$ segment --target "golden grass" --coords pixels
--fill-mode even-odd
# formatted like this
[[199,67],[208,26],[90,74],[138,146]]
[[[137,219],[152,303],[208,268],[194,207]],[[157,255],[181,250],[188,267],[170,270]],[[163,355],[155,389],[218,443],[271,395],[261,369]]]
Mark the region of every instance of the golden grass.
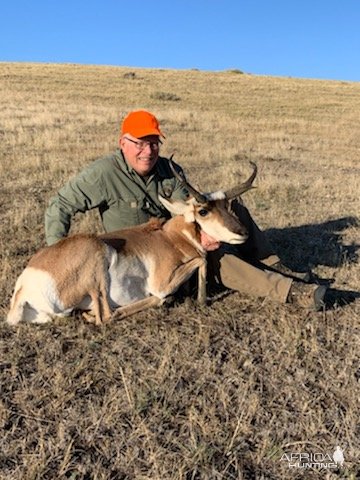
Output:
[[[345,292],[360,292],[359,253],[360,172],[359,159],[360,84],[245,75],[234,72],[205,72],[65,65],[0,63],[1,238],[0,311],[4,318],[15,281],[31,254],[44,244],[43,215],[49,198],[64,182],[92,160],[116,148],[120,120],[130,109],[147,108],[159,117],[167,138],[162,150],[165,156],[175,152],[175,159],[183,165],[191,181],[206,190],[230,186],[249,172],[248,159],[259,165],[258,188],[245,198],[253,215],[275,245],[281,257],[293,268],[304,269],[310,264],[319,276],[332,280],[333,308],[316,314],[233,293],[200,308],[186,302],[169,309],[154,310],[97,330],[73,317],[42,328],[25,324],[14,330],[0,323],[0,426],[1,430],[0,479],[231,479],[356,478],[359,473],[359,300]],[[333,453],[336,444],[343,447],[346,461],[343,471],[290,471],[281,459],[282,453],[292,451]],[[100,230],[97,214],[92,213],[75,220],[73,230]]]

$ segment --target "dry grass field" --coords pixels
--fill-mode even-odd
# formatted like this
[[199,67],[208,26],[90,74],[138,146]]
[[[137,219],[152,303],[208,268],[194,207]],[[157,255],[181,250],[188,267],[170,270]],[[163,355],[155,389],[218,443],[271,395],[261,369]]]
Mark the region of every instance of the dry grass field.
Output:
[[[0,480],[111,480],[352,479],[360,478],[360,250],[360,134],[360,83],[252,76],[235,71],[214,72],[138,69],[68,65],[0,63],[0,257],[1,261],[0,282]],[[309,267],[331,287],[327,309],[314,313],[231,292],[216,297],[204,308],[189,300],[170,307],[148,311],[98,329],[75,316],[46,326],[24,325],[11,329],[4,321],[15,280],[33,253],[44,244],[43,214],[48,201],[58,188],[90,161],[117,148],[119,122],[129,110],[140,108],[152,110],[159,118],[167,138],[161,150],[164,155],[175,153],[175,160],[183,165],[189,179],[205,190],[231,186],[249,173],[248,159],[258,163],[257,189],[247,194],[245,200],[254,217],[287,265],[302,272]],[[330,455],[338,444],[344,450],[345,462],[342,468],[289,468],[285,455],[300,453]],[[73,231],[101,231],[96,212],[75,219]]]

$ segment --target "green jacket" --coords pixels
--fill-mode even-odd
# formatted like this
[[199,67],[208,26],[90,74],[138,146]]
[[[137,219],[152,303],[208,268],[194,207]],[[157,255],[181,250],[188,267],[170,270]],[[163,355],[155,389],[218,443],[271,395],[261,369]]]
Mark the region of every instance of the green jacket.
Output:
[[[161,203],[158,198],[158,194],[176,199],[185,199],[188,195],[187,191],[173,175],[170,169],[168,159],[159,157],[153,173],[148,177],[141,177],[128,165],[123,157],[122,152],[118,149],[115,153],[99,159],[91,164],[70,181],[51,199],[45,214],[45,224],[46,240],[49,246],[68,234],[72,217],[79,212],[84,212],[95,208],[99,210],[103,226],[106,232],[144,223],[151,217],[169,218],[170,214]],[[180,167],[175,164],[177,169],[181,171]]]

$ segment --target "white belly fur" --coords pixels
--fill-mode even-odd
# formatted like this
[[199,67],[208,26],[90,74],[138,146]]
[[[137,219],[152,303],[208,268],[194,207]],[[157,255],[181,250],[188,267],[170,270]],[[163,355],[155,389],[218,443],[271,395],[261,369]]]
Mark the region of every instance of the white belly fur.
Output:
[[23,287],[22,296],[26,301],[29,306],[37,312],[45,312],[52,315],[65,315],[71,312],[72,309],[65,311],[63,304],[59,298],[55,282],[51,275],[45,271],[31,267],[27,267],[23,272],[19,278],[19,281]]
[[142,260],[137,257],[122,256],[112,251],[109,270],[110,283],[109,294],[109,303],[111,308],[116,308],[120,306],[124,306],[135,302],[149,296],[148,287],[149,266]]

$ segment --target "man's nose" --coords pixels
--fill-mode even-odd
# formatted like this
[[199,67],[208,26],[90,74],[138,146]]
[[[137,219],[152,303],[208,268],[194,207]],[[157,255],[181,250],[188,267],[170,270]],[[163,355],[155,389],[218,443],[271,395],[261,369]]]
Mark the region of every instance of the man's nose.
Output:
[[146,143],[143,148],[142,151],[143,152],[149,153],[148,152],[152,153],[153,150],[150,143]]

